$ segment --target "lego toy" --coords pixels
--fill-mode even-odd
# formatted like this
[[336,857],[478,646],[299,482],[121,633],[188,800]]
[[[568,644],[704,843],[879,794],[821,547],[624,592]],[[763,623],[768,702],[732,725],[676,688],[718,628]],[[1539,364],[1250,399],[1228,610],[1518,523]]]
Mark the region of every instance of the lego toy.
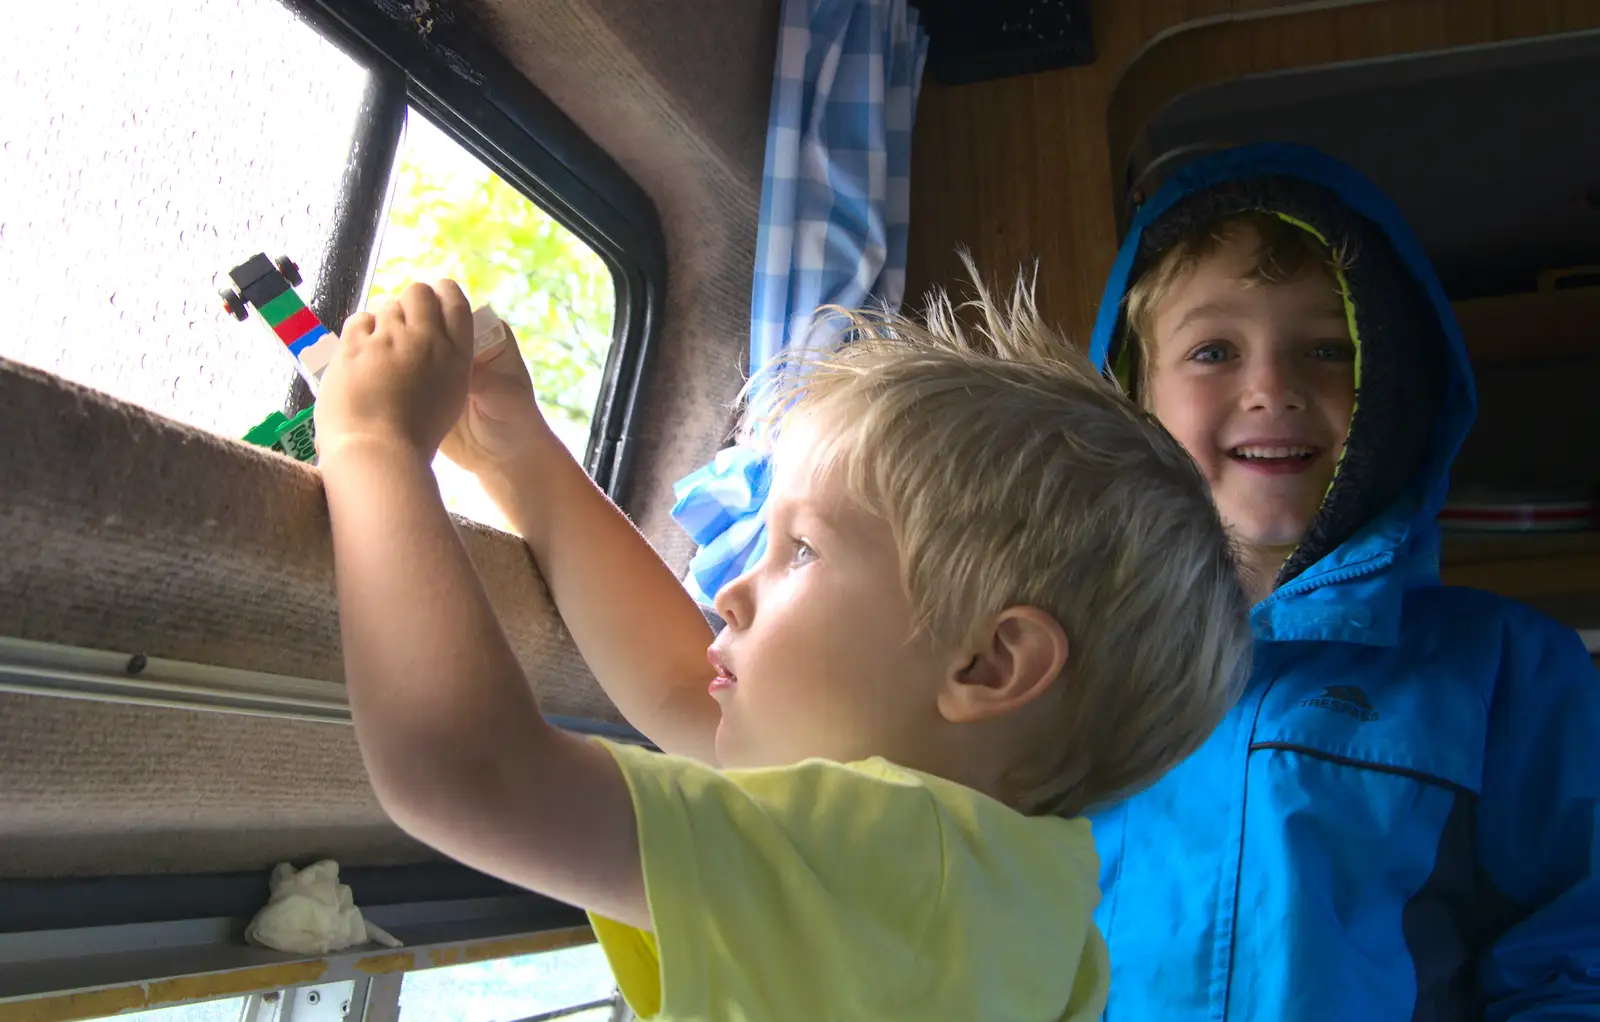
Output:
[[[294,365],[315,396],[322,376],[337,349],[338,336],[326,328],[293,289],[303,281],[296,265],[285,256],[273,261],[261,252],[228,272],[236,288],[219,291],[225,310],[241,321],[247,319],[252,305],[294,359]],[[278,451],[303,462],[316,463],[314,411],[308,407],[291,418],[275,411],[244,436],[246,442]],[[515,342],[509,327],[487,304],[474,310],[475,356]]]
[[[322,373],[332,359],[337,340],[293,289],[303,281],[297,266],[286,256],[274,261],[261,252],[228,271],[235,288],[219,291],[225,310],[241,321],[248,319],[251,305],[293,358],[295,367],[315,396]],[[244,441],[272,449],[301,461],[314,463],[316,458],[313,412],[309,407],[291,418],[275,411],[245,435]]]
[[298,268],[288,257],[280,257],[276,262],[259,253],[228,272],[237,290],[225,289],[220,292],[226,310],[241,322],[249,317],[248,307],[253,307],[294,358],[296,368],[314,394],[337,345],[338,336],[328,330],[293,289],[302,281]]

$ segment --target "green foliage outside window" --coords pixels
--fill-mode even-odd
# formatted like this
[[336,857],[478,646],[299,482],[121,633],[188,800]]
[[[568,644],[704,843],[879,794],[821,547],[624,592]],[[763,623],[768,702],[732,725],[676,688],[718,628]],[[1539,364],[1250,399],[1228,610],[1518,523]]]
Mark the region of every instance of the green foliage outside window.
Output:
[[561,434],[586,437],[612,337],[615,292],[608,267],[583,241],[423,119],[413,113],[396,171],[395,191],[369,306],[396,295],[408,281],[449,277],[460,283],[475,306],[487,303],[511,326],[528,364],[542,408]]

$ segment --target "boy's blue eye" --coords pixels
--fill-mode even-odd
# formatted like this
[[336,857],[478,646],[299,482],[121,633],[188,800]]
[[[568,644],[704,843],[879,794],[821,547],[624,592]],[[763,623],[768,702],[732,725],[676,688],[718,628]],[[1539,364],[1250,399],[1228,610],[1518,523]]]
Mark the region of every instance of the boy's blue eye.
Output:
[[1227,347],[1223,342],[1210,342],[1199,347],[1190,353],[1189,360],[1200,363],[1219,363],[1226,360],[1229,354]]
[[792,541],[793,547],[792,561],[797,564],[807,563],[817,557],[808,543],[802,540],[796,539]]
[[1353,360],[1354,356],[1353,346],[1347,341],[1342,339],[1319,342],[1313,347],[1312,352],[1313,357],[1321,361],[1340,362]]

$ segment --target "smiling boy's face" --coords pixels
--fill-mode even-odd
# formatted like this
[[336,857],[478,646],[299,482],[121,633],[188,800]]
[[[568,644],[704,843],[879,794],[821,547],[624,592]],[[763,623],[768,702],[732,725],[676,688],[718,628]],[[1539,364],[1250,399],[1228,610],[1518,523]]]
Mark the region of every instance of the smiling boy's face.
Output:
[[1329,488],[1344,447],[1355,400],[1354,351],[1341,298],[1329,271],[1317,265],[1285,284],[1266,284],[1250,281],[1260,238],[1248,227],[1236,232],[1180,278],[1155,311],[1153,327],[1145,341],[1145,404],[1190,453],[1209,482],[1220,513],[1250,567],[1268,579],[1304,537]]

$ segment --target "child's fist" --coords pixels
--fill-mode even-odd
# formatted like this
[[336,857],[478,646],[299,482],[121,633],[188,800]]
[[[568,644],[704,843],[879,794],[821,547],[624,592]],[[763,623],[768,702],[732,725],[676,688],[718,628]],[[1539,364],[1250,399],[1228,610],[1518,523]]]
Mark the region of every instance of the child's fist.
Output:
[[399,297],[373,313],[357,313],[346,321],[337,352],[323,379],[315,414],[318,447],[323,456],[343,442],[363,437],[402,442],[430,457],[457,418],[466,399],[473,349],[472,315],[466,298],[454,282],[446,280],[434,286],[411,283]]
[[479,354],[473,363],[466,406],[441,445],[442,452],[459,466],[478,474],[496,471],[524,461],[552,443],[559,444],[544,419],[537,403],[529,371],[514,341],[508,341]]

